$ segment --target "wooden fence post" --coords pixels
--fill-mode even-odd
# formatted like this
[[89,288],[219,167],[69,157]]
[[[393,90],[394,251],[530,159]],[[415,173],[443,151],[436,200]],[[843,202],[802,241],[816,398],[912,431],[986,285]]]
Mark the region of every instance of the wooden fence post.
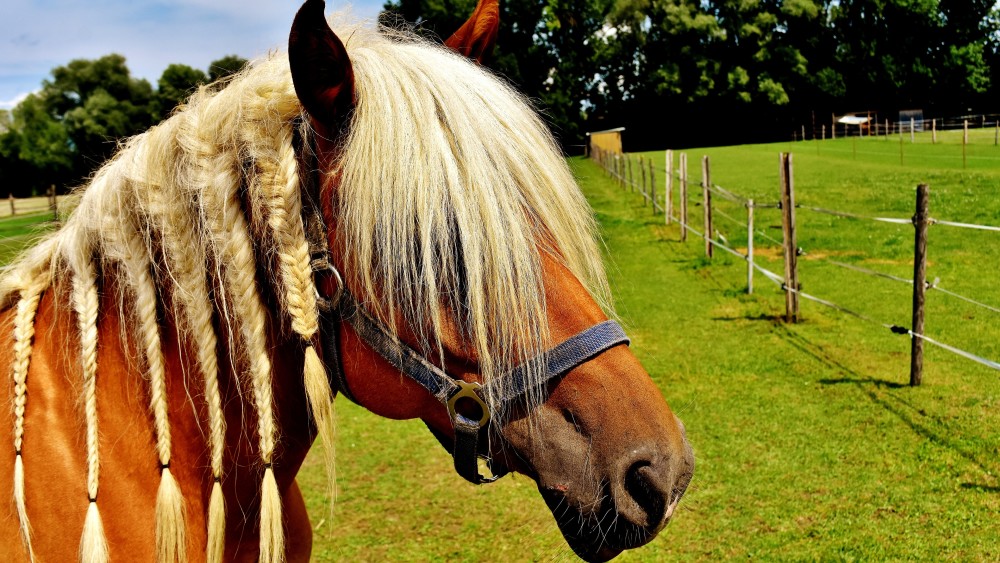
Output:
[[821,128],[822,136],[822,140],[824,140],[825,142],[826,132],[825,124],[823,124]]
[[686,243],[687,237],[687,223],[688,215],[687,211],[688,197],[687,193],[688,183],[688,177],[687,154],[682,152],[679,157],[680,175],[680,192],[679,196],[680,210],[679,220],[681,225],[681,241]]
[[801,140],[804,141],[806,140],[806,132],[805,127],[803,124],[801,127]]
[[937,137],[936,130],[936,118],[932,120],[932,144],[936,144]]
[[15,204],[15,199],[12,193],[10,193],[9,196],[9,203],[10,207],[11,215],[12,216],[16,215]]
[[[927,234],[929,222],[929,188],[927,184],[921,184],[917,186],[916,212],[913,218],[913,222],[915,229],[913,299],[912,312],[912,332],[917,335],[924,336],[924,310],[926,287],[926,266]],[[923,339],[915,336],[911,336],[911,357],[910,386],[919,386],[922,381],[923,349]]]
[[967,149],[966,147],[968,143],[968,120],[966,119],[963,123],[963,138],[962,149],[963,165],[963,169],[965,169],[967,164]]
[[910,130],[911,144],[915,142],[915,118],[911,116],[910,121]]
[[784,283],[786,302],[786,322],[795,323],[799,321],[799,310],[797,264],[798,249],[796,240],[795,207],[793,169],[793,159],[791,153],[781,153],[780,158],[781,198],[784,256],[785,260]]
[[833,113],[832,115],[831,134],[831,139],[834,140],[836,139],[836,117]]
[[628,178],[627,182],[628,186],[630,192],[633,191],[633,183],[634,177],[632,169],[632,159],[626,154],[627,172],[627,178]]
[[904,165],[904,153],[903,142],[904,144],[903,135],[903,129],[901,123],[898,128],[899,135],[900,161],[901,165]]
[[713,246],[711,242],[712,234],[711,190],[710,167],[709,158],[706,154],[702,159],[702,176],[703,198],[704,234],[706,258],[713,258]]
[[673,179],[673,151],[668,149],[666,152],[666,162],[665,171],[666,175],[665,182],[665,202],[664,206],[665,222],[666,225],[670,225],[673,211],[673,201],[672,197]]
[[657,205],[656,198],[656,191],[655,172],[652,158],[647,160],[649,171],[649,189],[652,211],[655,216],[657,211],[656,209]]
[[749,198],[746,204],[747,212],[747,293],[752,295],[753,291],[754,263],[754,200]]
[[647,199],[646,194],[646,173],[643,156],[639,154],[638,161],[638,165],[641,182],[640,187],[640,192],[643,197],[644,207]]

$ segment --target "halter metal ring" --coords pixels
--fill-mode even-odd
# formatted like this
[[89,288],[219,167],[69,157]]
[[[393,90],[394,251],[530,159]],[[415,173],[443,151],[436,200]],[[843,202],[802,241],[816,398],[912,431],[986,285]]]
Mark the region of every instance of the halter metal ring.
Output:
[[[449,414],[452,420],[461,420],[468,424],[475,424],[479,428],[483,428],[489,421],[491,414],[488,406],[478,393],[483,388],[479,383],[473,382],[466,382],[462,380],[453,381],[458,385],[458,389],[449,398],[447,402],[447,406]],[[478,420],[469,418],[457,411],[456,408],[458,401],[465,398],[470,399],[478,405],[482,414]]]
[[329,263],[327,271],[332,276],[336,283],[337,287],[334,293],[329,300],[331,308],[336,308],[344,292],[344,282],[337,268]]

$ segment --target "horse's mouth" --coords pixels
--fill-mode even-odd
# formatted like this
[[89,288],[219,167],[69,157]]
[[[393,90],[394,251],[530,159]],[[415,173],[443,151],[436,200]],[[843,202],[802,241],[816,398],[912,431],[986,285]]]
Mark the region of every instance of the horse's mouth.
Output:
[[664,521],[651,529],[628,521],[620,516],[611,502],[606,499],[597,509],[587,512],[582,512],[571,506],[566,497],[566,491],[561,488],[547,488],[540,487],[540,491],[568,545],[582,559],[589,562],[603,562],[611,560],[625,550],[639,547],[648,543],[655,538],[673,512],[680,498],[674,500],[666,510]]

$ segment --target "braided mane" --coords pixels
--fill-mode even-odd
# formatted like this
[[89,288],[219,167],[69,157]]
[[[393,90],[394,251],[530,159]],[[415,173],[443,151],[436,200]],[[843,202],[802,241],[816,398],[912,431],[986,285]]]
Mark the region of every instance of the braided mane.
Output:
[[[149,383],[149,402],[161,472],[157,506],[158,560],[183,559],[184,530],[182,494],[170,473],[171,438],[158,306],[161,292],[171,291],[175,324],[192,345],[206,404],[207,445],[214,484],[209,507],[208,560],[221,561],[225,512],[219,480],[223,474],[225,425],[219,390],[219,349],[228,350],[247,383],[242,391],[258,416],[258,450],[265,469],[261,510],[261,560],[278,560],[283,552],[280,501],[270,466],[278,438],[273,411],[269,323],[275,323],[284,337],[300,339],[305,350],[305,381],[311,409],[322,434],[328,426],[332,394],[313,347],[318,329],[316,295],[301,215],[303,192],[297,136],[309,147],[312,133],[292,85],[285,54],[262,58],[224,85],[203,87],[170,119],[127,142],[78,195],[77,206],[64,225],[8,268],[0,279],[0,304],[15,308],[14,396],[15,500],[25,542],[31,548],[20,453],[34,322],[40,296],[59,278],[72,280],[71,302],[79,327],[90,502],[80,551],[84,561],[108,559],[97,503],[99,479],[96,365],[98,291],[107,275],[117,275],[122,309]],[[354,67],[357,101],[335,168],[341,180],[336,193],[337,252],[359,301],[393,330],[399,321],[415,331],[423,352],[441,351],[441,331],[446,322],[458,327],[479,359],[484,379],[493,379],[546,348],[547,330],[539,251],[557,256],[607,308],[608,292],[591,214],[550,134],[525,101],[501,81],[452,52],[398,32],[339,25]],[[220,348],[214,323],[225,323],[234,341]],[[269,310],[264,294],[276,296],[276,310]]]

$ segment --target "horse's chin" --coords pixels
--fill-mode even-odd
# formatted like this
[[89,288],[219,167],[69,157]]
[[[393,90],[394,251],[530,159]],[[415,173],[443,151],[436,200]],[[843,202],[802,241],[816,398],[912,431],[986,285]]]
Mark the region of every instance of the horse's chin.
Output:
[[564,538],[572,550],[582,559],[589,562],[605,562],[617,557],[622,551],[639,547],[648,543],[655,537],[663,526],[651,531],[620,518],[612,503],[604,495],[605,501],[587,512],[576,509],[563,490],[539,486],[539,491],[551,511]]

